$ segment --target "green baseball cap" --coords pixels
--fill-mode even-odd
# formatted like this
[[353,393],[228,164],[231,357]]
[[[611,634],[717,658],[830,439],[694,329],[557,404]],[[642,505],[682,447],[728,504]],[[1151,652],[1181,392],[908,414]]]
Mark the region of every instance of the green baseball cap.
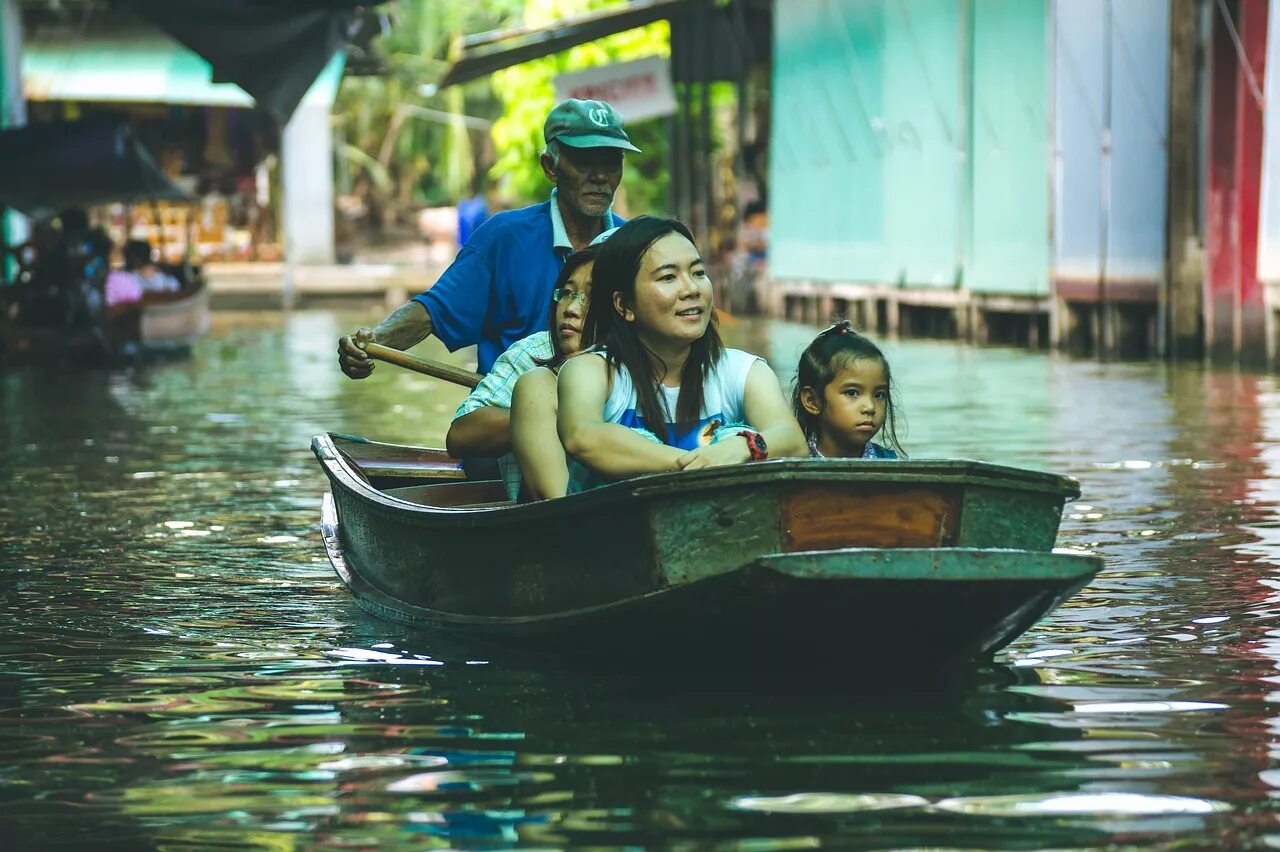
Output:
[[544,125],[544,141],[548,143],[555,140],[574,148],[611,147],[637,152],[641,151],[630,142],[623,128],[623,120],[615,108],[606,102],[597,100],[568,99],[557,105],[549,114]]

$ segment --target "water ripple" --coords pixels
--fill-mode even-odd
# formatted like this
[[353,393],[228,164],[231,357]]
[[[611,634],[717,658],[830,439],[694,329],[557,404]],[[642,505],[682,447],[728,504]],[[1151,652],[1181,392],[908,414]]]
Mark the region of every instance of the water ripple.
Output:
[[[330,428],[405,443],[436,443],[463,391],[387,367],[365,382],[347,382],[332,367],[332,341],[371,317],[306,311],[275,315],[224,315],[191,360],[138,371],[76,373],[62,369],[0,372],[0,476],[15,499],[0,504],[0,719],[0,818],[13,836],[55,847],[165,848],[640,847],[769,850],[822,846],[874,848],[1230,848],[1275,845],[1280,759],[1280,486],[1280,390],[1272,377],[1158,364],[1103,363],[929,341],[885,341],[911,427],[905,442],[913,457],[977,457],[1078,476],[1084,497],[1068,507],[1058,544],[1100,552],[1107,568],[1088,588],[987,666],[945,684],[924,676],[893,691],[866,688],[846,672],[828,672],[802,692],[763,670],[740,682],[527,668],[361,614],[327,565],[315,526],[324,482],[307,449],[310,436]],[[745,321],[725,329],[733,344],[761,352],[786,377],[812,328]],[[1081,405],[1112,414],[1085,426]],[[466,362],[429,342],[427,357]]]

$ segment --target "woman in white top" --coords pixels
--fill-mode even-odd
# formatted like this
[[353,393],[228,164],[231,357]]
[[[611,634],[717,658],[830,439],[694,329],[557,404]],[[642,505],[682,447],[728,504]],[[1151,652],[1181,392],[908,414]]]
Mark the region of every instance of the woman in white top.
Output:
[[600,249],[593,271],[593,298],[584,323],[583,339],[596,347],[564,364],[558,380],[558,432],[566,453],[586,470],[570,470],[569,493],[602,482],[643,474],[739,463],[773,457],[807,455],[807,446],[772,370],[758,357],[722,346],[713,312],[712,287],[688,229],[677,220],[643,216],[622,225]]

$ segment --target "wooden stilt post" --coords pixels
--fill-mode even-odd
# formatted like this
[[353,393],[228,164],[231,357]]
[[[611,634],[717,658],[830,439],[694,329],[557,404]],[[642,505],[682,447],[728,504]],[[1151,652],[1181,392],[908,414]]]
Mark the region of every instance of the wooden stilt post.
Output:
[[1200,236],[1197,232],[1196,215],[1198,191],[1196,75],[1196,52],[1198,36],[1198,0],[1171,0],[1169,66],[1166,239],[1167,260],[1159,298],[1163,339],[1163,353],[1174,359],[1200,358],[1205,349],[1201,329],[1204,273]]
[[897,335],[899,332],[900,318],[900,306],[896,296],[892,295],[886,299],[886,327],[882,332],[892,335]]

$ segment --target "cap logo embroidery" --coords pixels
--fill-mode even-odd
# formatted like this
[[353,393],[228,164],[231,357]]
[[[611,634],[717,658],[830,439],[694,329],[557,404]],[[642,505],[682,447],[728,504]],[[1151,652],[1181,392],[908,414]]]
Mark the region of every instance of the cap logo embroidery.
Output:
[[589,111],[588,116],[592,123],[599,127],[609,127],[609,120],[608,111],[604,108],[594,108]]

